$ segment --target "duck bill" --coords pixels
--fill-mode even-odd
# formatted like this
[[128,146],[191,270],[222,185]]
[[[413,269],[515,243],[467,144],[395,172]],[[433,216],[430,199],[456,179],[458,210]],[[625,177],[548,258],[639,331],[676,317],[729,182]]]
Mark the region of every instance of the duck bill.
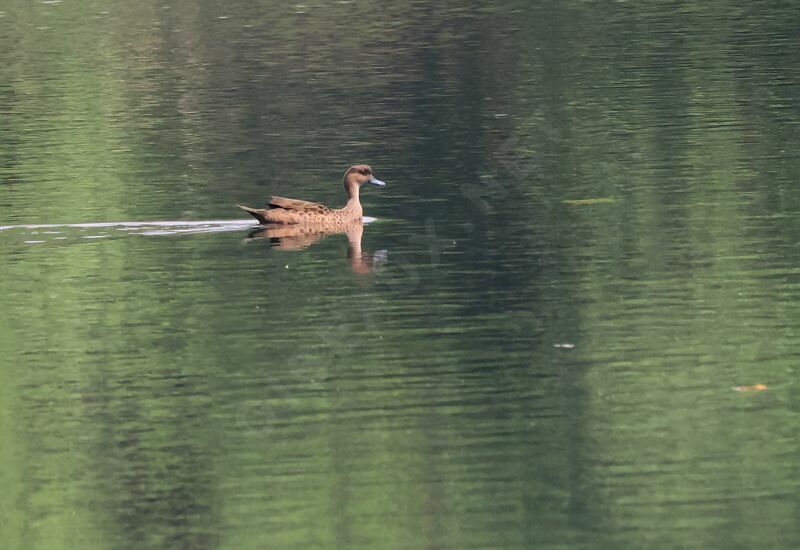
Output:
[[387,184],[386,183],[376,178],[371,176],[368,182],[379,186],[384,186]]

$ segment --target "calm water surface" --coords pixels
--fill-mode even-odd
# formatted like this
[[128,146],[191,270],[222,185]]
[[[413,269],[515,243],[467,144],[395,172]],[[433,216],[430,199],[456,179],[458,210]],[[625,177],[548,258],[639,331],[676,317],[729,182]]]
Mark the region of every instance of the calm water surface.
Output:
[[[800,10],[795,3],[561,2],[364,2],[98,2],[12,0],[0,6],[0,121],[0,538],[6,548],[408,548],[797,548],[800,544],[800,156]],[[272,193],[342,205],[341,173],[354,162],[370,162],[388,187],[363,189],[364,212],[377,219],[356,235],[333,235],[312,244],[249,237],[252,227],[234,203],[259,204]]]

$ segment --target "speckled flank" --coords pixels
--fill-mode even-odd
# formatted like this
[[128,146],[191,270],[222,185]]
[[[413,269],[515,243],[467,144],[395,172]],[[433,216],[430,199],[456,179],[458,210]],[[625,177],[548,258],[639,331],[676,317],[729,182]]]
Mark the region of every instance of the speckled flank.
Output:
[[359,198],[359,188],[365,183],[371,182],[384,185],[373,177],[371,167],[367,165],[356,165],[349,168],[343,177],[343,183],[348,196],[347,204],[343,208],[337,209],[332,209],[319,203],[274,196],[267,202],[267,208],[258,209],[237,205],[257,219],[261,225],[284,225],[307,224],[311,225],[328,224],[339,224],[362,219],[363,213]]

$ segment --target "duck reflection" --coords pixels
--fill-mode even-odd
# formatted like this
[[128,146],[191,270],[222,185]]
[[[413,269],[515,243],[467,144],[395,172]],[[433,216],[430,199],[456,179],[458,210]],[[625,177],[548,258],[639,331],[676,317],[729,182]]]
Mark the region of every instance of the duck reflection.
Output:
[[371,253],[362,250],[362,240],[364,229],[364,223],[360,220],[346,222],[313,224],[296,224],[292,225],[272,224],[260,226],[249,233],[248,239],[261,239],[268,240],[271,247],[282,250],[295,251],[304,249],[320,241],[326,237],[334,235],[344,234],[348,241],[348,251],[347,255],[350,269],[356,274],[368,274],[378,272],[385,261],[388,254],[386,250],[381,250]]

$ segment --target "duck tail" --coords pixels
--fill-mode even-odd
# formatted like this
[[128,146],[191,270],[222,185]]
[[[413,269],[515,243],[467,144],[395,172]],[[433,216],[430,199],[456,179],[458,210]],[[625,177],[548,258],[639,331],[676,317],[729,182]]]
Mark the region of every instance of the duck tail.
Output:
[[260,210],[237,204],[239,208],[247,212],[259,221],[260,224],[264,225],[268,224],[268,222],[264,215],[264,210]]

